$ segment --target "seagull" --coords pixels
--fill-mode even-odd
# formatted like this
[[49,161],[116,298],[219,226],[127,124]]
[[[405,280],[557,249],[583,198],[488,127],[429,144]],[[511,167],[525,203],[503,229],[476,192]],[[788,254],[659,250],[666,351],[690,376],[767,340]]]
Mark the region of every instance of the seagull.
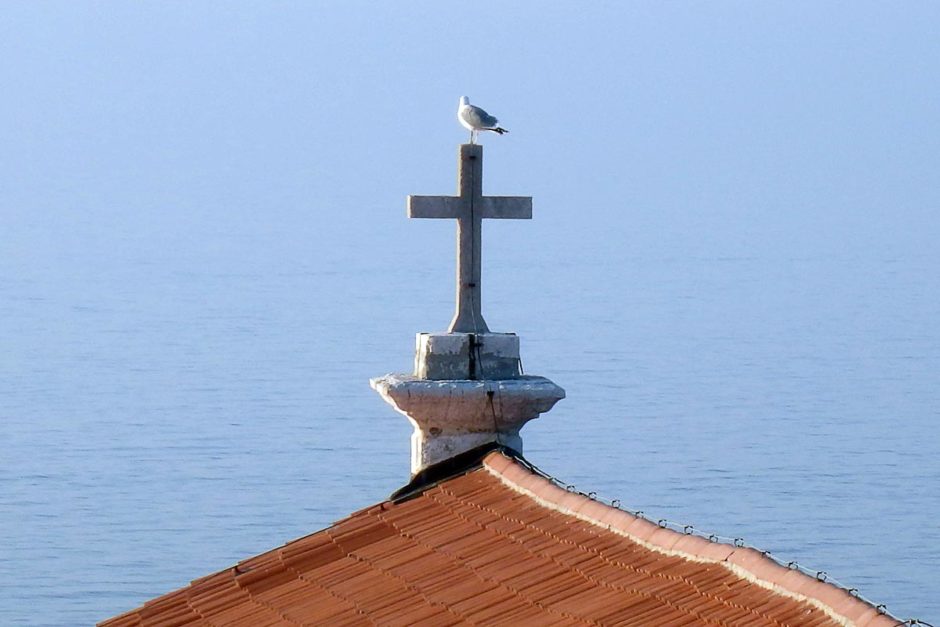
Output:
[[476,133],[481,130],[492,131],[501,135],[509,131],[498,126],[498,120],[479,107],[469,104],[469,98],[465,96],[461,96],[458,108],[457,118],[461,125],[471,131],[470,143],[474,145],[476,137]]

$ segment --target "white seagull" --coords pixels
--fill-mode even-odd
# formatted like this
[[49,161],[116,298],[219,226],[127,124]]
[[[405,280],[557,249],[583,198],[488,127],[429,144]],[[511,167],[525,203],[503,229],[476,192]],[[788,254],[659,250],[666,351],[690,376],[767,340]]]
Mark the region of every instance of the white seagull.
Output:
[[462,96],[459,103],[457,117],[460,124],[471,131],[470,144],[475,143],[476,133],[481,130],[492,131],[501,135],[509,131],[498,126],[498,120],[481,108],[470,104],[468,97]]

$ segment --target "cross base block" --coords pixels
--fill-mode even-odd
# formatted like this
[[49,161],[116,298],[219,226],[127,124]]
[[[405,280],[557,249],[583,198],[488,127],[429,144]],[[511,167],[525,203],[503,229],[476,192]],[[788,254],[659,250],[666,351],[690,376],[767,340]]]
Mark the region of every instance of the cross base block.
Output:
[[420,379],[435,380],[478,380],[511,379],[521,376],[520,349],[519,337],[511,333],[418,333],[416,337],[416,347],[414,376]]

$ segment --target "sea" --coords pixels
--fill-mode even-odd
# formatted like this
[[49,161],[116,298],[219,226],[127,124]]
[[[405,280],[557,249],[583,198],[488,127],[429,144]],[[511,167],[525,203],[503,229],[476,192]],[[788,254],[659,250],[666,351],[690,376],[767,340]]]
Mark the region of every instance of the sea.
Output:
[[[196,205],[174,197],[151,197],[131,208],[44,189],[39,207],[31,189],[5,201],[0,288],[0,625],[86,625],[111,617],[243,559],[318,530],[384,498],[409,480],[410,425],[369,388],[369,378],[412,369],[415,332],[445,330],[454,310],[454,224],[448,220],[406,220],[403,194],[421,189],[383,190],[365,204],[272,194],[272,206]],[[638,219],[625,207],[571,211],[537,198],[533,221],[491,221],[484,226],[483,312],[492,331],[519,333],[525,372],[550,377],[568,396],[522,431],[526,458],[559,481],[643,514],[743,542],[851,588],[898,617],[940,620],[940,255],[929,233],[883,238],[877,227],[843,238],[798,230],[716,237],[705,216],[690,225]]]

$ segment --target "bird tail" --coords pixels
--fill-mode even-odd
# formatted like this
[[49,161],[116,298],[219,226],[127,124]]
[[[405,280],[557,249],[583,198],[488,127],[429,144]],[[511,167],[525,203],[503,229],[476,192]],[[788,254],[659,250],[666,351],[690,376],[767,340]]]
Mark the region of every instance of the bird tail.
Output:
[[493,128],[487,129],[495,132],[501,135],[509,132],[508,130],[501,127],[495,127]]

